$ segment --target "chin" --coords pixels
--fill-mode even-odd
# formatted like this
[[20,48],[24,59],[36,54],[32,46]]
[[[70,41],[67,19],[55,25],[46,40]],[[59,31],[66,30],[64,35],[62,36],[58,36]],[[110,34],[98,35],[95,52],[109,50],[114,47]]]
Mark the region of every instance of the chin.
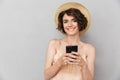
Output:
[[66,35],[71,36],[75,36],[77,34],[73,33],[69,33]]

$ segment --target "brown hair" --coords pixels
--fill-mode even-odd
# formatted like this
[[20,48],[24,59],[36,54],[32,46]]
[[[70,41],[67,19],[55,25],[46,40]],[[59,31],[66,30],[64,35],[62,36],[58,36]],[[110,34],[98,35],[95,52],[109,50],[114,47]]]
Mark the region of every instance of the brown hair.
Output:
[[67,14],[68,16],[72,16],[77,20],[79,31],[80,31],[84,30],[87,26],[88,20],[87,22],[87,18],[80,12],[81,11],[75,8],[71,8],[69,9],[68,9],[64,11],[61,12],[58,17],[58,28],[57,29],[61,32],[65,34],[66,34],[63,27],[63,18],[64,14]]

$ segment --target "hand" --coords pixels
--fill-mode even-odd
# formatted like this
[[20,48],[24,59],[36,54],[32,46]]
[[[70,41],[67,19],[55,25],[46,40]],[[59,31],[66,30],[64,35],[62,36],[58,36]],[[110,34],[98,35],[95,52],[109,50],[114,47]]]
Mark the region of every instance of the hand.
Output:
[[80,60],[79,54],[76,52],[70,52],[72,53],[67,53],[68,55],[67,54],[68,64],[78,64]]
[[68,60],[68,53],[67,55],[66,53],[62,55],[58,60],[59,64],[62,66],[63,66],[67,65],[69,61]]
[[60,66],[64,66],[68,64],[77,64],[81,66],[83,66],[85,63],[84,59],[83,59],[79,53],[75,52],[70,52],[72,53],[67,53],[61,56],[58,61],[60,62],[58,63],[62,65]]
[[65,66],[67,64],[78,64],[80,59],[78,58],[80,58],[78,53],[74,52],[70,52],[72,53],[66,53],[61,56],[58,60],[59,64],[63,66]]
[[67,54],[67,58],[68,62],[66,63],[71,64],[77,64],[81,66],[82,66],[86,64],[84,60],[79,53],[75,52],[72,52]]

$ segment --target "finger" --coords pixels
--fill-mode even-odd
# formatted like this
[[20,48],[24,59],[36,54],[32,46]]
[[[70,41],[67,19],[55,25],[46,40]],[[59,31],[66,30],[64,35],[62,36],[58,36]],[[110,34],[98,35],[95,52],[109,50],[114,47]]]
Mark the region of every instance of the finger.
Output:
[[78,64],[80,63],[76,62],[75,62],[70,61],[66,63],[70,64]]
[[81,59],[77,59],[77,63],[81,63]]
[[65,65],[69,63],[67,63],[68,61],[66,56],[63,56],[62,64]]
[[66,65],[68,61],[66,60],[64,60],[64,64]]
[[76,52],[71,52],[73,55],[78,56],[80,55]]
[[65,57],[70,57],[68,56],[72,53],[67,53],[66,52]]
[[66,62],[69,64],[74,64],[74,62],[70,61]]
[[72,58],[76,59],[79,57],[71,53],[66,56]]
[[74,58],[68,57],[67,60],[71,62],[75,62],[78,61]]

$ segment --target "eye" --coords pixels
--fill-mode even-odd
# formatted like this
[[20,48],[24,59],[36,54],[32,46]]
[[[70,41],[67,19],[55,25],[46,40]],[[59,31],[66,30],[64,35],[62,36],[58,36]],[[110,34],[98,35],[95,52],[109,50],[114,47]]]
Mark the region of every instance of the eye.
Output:
[[63,23],[67,23],[69,21],[67,20],[63,20]]
[[77,19],[73,19],[73,22],[77,22]]

